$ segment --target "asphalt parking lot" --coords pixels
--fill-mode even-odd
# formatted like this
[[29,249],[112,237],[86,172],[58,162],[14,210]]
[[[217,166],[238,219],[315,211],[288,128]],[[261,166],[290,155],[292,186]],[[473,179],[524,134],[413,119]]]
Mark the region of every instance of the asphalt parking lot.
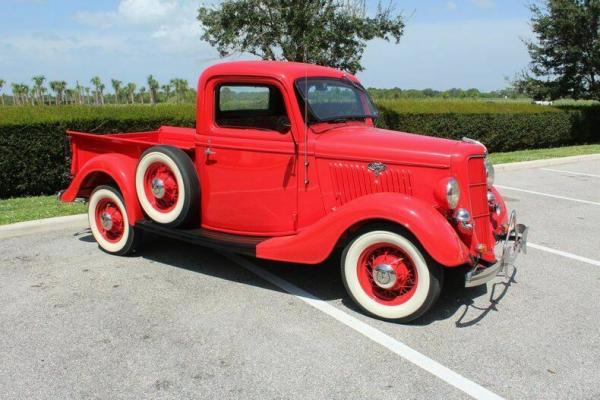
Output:
[[152,240],[135,257],[119,258],[101,253],[84,225],[25,236],[0,238],[0,399],[85,398],[97,399],[146,398],[304,398],[308,399],[401,398],[583,398],[600,398],[600,159],[546,167],[497,172],[496,183],[510,205],[518,210],[520,220],[530,225],[528,254],[520,257],[509,279],[501,277],[480,288],[462,289],[449,285],[432,311],[414,324],[400,325],[369,318],[356,311],[343,288],[337,264],[332,261],[313,267],[250,260],[164,239]]

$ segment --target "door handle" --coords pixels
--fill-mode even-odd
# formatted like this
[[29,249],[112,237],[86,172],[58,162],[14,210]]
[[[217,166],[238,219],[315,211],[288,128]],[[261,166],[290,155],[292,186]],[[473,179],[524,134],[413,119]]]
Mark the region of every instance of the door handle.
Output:
[[212,155],[216,154],[216,153],[213,149],[212,151],[211,142],[212,141],[208,140],[206,149],[204,150],[204,154],[205,154],[207,158]]

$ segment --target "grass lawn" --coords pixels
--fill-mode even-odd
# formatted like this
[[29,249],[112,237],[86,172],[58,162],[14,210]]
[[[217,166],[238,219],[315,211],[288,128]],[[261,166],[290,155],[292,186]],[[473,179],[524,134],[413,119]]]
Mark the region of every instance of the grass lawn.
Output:
[[[39,196],[35,197],[17,198],[0,200],[0,225],[51,217],[77,214],[86,212],[88,206],[78,203],[64,203],[58,202],[55,196]],[[504,153],[493,153],[489,156],[494,164],[513,162],[588,154],[600,153],[600,144],[593,145],[573,146],[569,147],[546,149],[527,150]]]
[[37,196],[35,197],[4,199],[0,200],[0,225],[13,223],[30,220],[83,213],[87,211],[87,206],[80,203],[62,203],[57,200],[55,196]]
[[600,153],[600,144],[594,144],[590,145],[572,146],[567,147],[543,149],[525,150],[502,153],[491,153],[489,156],[492,162],[496,164],[525,161],[552,158],[572,156],[589,154]]

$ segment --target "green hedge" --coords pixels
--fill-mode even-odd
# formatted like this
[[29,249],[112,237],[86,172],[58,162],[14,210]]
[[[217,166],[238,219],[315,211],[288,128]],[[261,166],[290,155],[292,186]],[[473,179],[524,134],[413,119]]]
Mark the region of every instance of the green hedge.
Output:
[[478,140],[485,144],[490,152],[502,152],[527,149],[544,148],[581,144],[600,143],[600,107],[592,106],[569,108],[554,111],[532,112],[484,113],[406,113],[389,107],[384,104],[379,104],[381,115],[378,126],[389,129],[455,139],[459,139],[465,136]]
[[67,129],[88,132],[97,132],[108,133],[153,130],[163,125],[171,125],[192,127],[195,123],[194,107],[187,106],[135,107],[91,107],[21,108],[22,114],[15,113],[16,107],[5,107],[8,111],[0,109],[0,199],[28,195],[53,194],[67,186],[69,177],[69,166],[65,159],[65,133]]
[[[67,185],[69,167],[64,156],[64,137],[67,129],[91,132],[105,133],[153,130],[162,125],[195,126],[194,105],[181,105],[139,106],[109,106],[101,107],[79,106],[49,107],[0,107],[0,198],[54,193]],[[473,112],[448,112],[464,105],[450,105],[445,108],[428,106],[445,112],[422,112],[422,105],[406,111],[403,103],[392,102],[380,102],[381,116],[378,124],[385,128],[458,139],[465,136],[480,140],[487,145],[491,152],[592,143],[600,143],[600,107],[594,106],[559,109],[526,106],[522,108],[513,105],[508,109],[490,109],[485,112],[474,105]]]

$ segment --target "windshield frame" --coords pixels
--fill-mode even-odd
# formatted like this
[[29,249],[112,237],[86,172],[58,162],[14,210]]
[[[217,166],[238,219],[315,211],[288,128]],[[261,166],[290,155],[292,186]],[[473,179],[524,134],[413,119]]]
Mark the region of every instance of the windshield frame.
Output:
[[[318,123],[326,123],[345,122],[351,120],[362,120],[371,119],[374,121],[379,118],[379,111],[368,92],[359,82],[355,81],[344,75],[343,77],[319,76],[314,76],[302,77],[295,80],[294,85],[296,90],[299,103],[301,110],[305,104],[308,108],[308,121],[305,121],[308,125]],[[339,115],[327,118],[319,118],[307,98],[304,97],[303,92],[305,82],[312,80],[327,80],[340,82],[349,88],[356,90],[365,96],[373,113],[369,114]]]

